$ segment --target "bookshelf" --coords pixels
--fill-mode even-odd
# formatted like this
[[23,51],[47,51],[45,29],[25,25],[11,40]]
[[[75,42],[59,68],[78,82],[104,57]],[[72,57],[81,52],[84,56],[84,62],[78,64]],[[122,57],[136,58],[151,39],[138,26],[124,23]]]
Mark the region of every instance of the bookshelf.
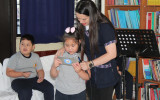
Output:
[[[153,82],[158,84],[160,88],[160,82],[156,81],[150,80],[145,79],[143,73],[143,66],[142,68],[143,64],[142,66],[142,60],[143,58],[139,58],[139,71],[138,75],[139,73],[138,82],[139,83],[143,84],[145,82],[143,81],[148,81]],[[144,58],[146,59],[151,59],[149,58]]]
[[[139,0],[142,1],[138,4],[140,5],[108,5],[108,2],[113,0],[105,0],[105,14],[109,19],[108,10],[109,10],[113,8],[118,8],[120,10],[126,10],[124,11],[131,10],[138,10],[139,8],[140,18],[140,29],[146,29],[146,18],[147,12],[149,12],[160,11],[160,5],[147,5],[147,0]],[[157,32],[156,34],[158,34]]]
[[[118,8],[120,10],[126,10],[124,11],[131,10],[138,10],[139,8],[140,20],[140,24],[139,29],[146,29],[146,18],[147,12],[151,12],[160,11],[160,5],[148,5],[147,2],[149,0],[138,0],[140,1],[139,5],[112,5],[114,4],[110,5],[108,3],[112,1],[114,0],[112,0],[105,0],[105,14],[109,19],[108,10],[109,10],[113,8]],[[143,86],[144,85],[144,81],[148,81],[153,82],[158,84],[160,88],[160,82],[149,80],[144,79],[143,73],[143,69],[142,60],[144,58],[139,58],[138,63],[138,67],[139,65],[138,70],[139,70],[138,73],[138,83]],[[140,92],[138,95],[138,100],[140,100]],[[160,35],[160,33],[155,33],[156,35]],[[140,91],[140,87],[138,91],[139,93]],[[156,59],[160,59],[158,58],[153,58]],[[117,1],[115,0],[113,1]]]
[[[158,84],[159,88],[160,86],[160,82],[152,80],[148,80],[144,78],[143,72],[143,68],[142,59],[145,59],[143,58],[139,58],[139,63],[138,64],[139,68],[138,66],[139,73],[138,71],[139,78],[138,76],[138,83],[142,85],[143,86],[144,86],[144,82],[147,81]],[[158,58],[144,58],[147,59],[160,59]],[[139,99],[138,100],[140,99],[140,95],[139,93],[138,96]],[[140,87],[139,90],[140,92]]]

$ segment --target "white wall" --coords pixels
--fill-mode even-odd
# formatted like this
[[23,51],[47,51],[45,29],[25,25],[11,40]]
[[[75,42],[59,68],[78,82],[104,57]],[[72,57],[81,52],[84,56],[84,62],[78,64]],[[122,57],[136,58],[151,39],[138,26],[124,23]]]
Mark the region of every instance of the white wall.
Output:
[[[52,50],[56,50],[60,49],[63,45],[63,43],[61,42],[57,42],[59,43],[55,43],[41,44],[36,44],[35,46],[35,50],[33,51],[41,51]],[[17,37],[16,42],[16,52],[20,50],[19,49],[20,37]]]
[[105,13],[105,0],[101,0],[101,11],[104,15]]

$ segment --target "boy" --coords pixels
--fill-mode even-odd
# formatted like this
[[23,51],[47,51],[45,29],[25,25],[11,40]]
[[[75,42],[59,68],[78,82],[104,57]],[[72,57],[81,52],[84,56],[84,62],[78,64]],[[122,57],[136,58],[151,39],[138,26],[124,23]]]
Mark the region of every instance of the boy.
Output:
[[29,34],[26,34],[21,37],[19,47],[20,51],[11,56],[10,60],[9,60],[6,72],[7,76],[11,77],[12,83],[11,81],[11,86],[14,91],[18,93],[19,100],[31,100],[32,94],[32,89],[38,90],[44,93],[44,99],[47,100],[54,100],[54,88],[52,84],[46,80],[44,78],[44,73],[42,65],[40,59],[38,55],[32,52],[33,51],[35,47],[34,42],[34,38],[33,36]]

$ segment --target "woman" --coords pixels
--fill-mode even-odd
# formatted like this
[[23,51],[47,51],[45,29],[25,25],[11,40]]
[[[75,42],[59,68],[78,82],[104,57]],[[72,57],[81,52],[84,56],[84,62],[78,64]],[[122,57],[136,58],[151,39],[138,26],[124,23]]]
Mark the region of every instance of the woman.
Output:
[[[116,63],[115,59],[117,54],[116,45],[115,34],[115,30],[113,26],[106,16],[101,13],[96,6],[93,1],[89,0],[82,0],[77,4],[76,9],[77,25],[78,29],[82,32],[79,33],[83,33],[85,34],[81,34],[82,42],[84,50],[87,56],[89,61],[88,62],[84,62],[80,63],[84,66],[86,65],[88,69],[91,68],[91,79],[87,83],[89,98],[92,100],[112,100],[112,95],[114,87],[117,81],[118,75],[118,73],[116,67]],[[84,70],[87,70],[85,66]]]
[[[115,30],[113,26],[106,16],[101,13],[97,8],[93,1],[89,0],[83,0],[79,1],[76,7],[77,27],[81,36],[81,54],[85,53],[87,56],[89,61],[83,61],[81,64],[83,70],[91,69],[91,78],[87,83],[87,90],[90,100],[112,100],[112,97],[114,86],[117,82],[118,75],[116,62],[115,59],[117,55],[116,45],[115,34]],[[63,49],[59,50],[57,54],[60,54],[61,50]],[[84,55],[80,56],[83,57],[83,56]]]

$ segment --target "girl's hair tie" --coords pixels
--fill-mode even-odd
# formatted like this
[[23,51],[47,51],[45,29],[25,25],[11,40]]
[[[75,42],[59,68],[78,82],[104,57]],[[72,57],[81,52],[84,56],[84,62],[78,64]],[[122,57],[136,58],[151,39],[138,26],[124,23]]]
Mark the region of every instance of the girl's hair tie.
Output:
[[75,27],[72,27],[71,29],[71,33],[75,32]]
[[71,27],[67,27],[65,30],[66,33],[70,33],[68,32],[74,33],[75,31],[75,27],[69,28]]

